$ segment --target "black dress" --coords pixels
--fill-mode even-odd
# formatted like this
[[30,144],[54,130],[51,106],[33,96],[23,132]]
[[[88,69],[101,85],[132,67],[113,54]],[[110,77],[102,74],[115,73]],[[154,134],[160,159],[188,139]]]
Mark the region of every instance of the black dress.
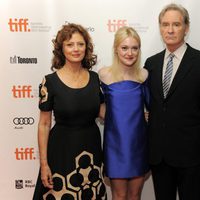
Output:
[[33,200],[91,200],[89,199],[101,200],[106,199],[106,191],[103,179],[103,170],[101,141],[101,137],[99,129],[95,122],[95,120],[98,115],[100,103],[102,102],[101,93],[99,85],[99,81],[97,73],[89,71],[90,78],[88,83],[85,87],[76,89],[68,87],[59,78],[56,72],[45,76],[43,82],[40,86],[40,101],[39,108],[43,111],[53,111],[55,118],[55,124],[51,130],[49,135],[48,150],[48,163],[53,175],[54,189],[49,189],[44,187],[39,174],[34,194]]

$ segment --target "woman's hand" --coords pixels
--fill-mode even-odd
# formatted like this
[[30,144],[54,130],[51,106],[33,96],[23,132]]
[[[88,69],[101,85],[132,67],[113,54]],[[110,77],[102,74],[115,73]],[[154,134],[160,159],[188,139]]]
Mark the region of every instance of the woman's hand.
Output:
[[44,186],[45,187],[49,187],[47,188],[53,189],[53,185],[52,174],[50,169],[48,165],[49,164],[45,164],[47,165],[41,166],[41,179]]
[[146,122],[148,122],[149,116],[149,112],[145,111],[147,112],[144,112],[144,114]]
[[105,118],[106,107],[105,103],[102,103],[100,106],[99,114],[98,117],[102,120],[106,119]]

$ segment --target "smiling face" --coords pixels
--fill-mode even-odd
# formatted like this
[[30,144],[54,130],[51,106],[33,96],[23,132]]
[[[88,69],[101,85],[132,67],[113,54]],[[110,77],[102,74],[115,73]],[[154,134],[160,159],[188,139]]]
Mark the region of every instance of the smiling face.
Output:
[[80,33],[74,33],[70,39],[63,42],[63,53],[65,56],[67,62],[76,63],[81,63],[84,58],[86,50],[86,43],[83,37]]
[[135,38],[131,37],[128,37],[122,41],[117,48],[116,52],[118,56],[119,62],[123,65],[127,67],[132,67],[136,62],[138,58],[140,49],[139,44],[139,43]]
[[178,10],[168,10],[162,17],[160,21],[160,32],[164,42],[169,50],[172,52],[174,51],[181,46],[184,42],[184,38],[187,33],[189,29],[189,25],[185,24],[183,16]]

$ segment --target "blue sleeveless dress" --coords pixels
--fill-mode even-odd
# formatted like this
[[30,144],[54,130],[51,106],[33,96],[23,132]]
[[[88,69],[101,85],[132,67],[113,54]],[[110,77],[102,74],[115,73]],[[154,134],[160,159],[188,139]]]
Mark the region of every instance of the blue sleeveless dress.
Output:
[[104,128],[104,147],[105,171],[107,176],[111,178],[131,178],[143,175],[149,170],[148,162],[147,141],[147,135],[146,131],[147,125],[144,116],[144,105],[148,106],[149,98],[149,92],[147,87],[146,82],[142,83],[134,82],[136,81],[127,80],[113,83],[108,85],[102,82],[101,84],[102,88],[105,98],[106,108],[106,112]]

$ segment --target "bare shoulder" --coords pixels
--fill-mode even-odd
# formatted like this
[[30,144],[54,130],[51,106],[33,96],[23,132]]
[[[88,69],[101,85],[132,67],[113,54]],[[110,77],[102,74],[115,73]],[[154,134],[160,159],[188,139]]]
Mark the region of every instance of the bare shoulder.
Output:
[[110,79],[110,66],[105,66],[107,67],[102,67],[98,72],[98,73],[100,80],[106,83],[107,83],[107,80]]
[[103,77],[107,74],[110,69],[110,67],[109,66],[105,66],[101,68],[100,68],[98,72],[99,76],[101,77],[102,76]]
[[141,68],[140,75],[141,73],[141,77],[143,81],[143,82],[147,79],[149,74],[147,70],[145,68]]

